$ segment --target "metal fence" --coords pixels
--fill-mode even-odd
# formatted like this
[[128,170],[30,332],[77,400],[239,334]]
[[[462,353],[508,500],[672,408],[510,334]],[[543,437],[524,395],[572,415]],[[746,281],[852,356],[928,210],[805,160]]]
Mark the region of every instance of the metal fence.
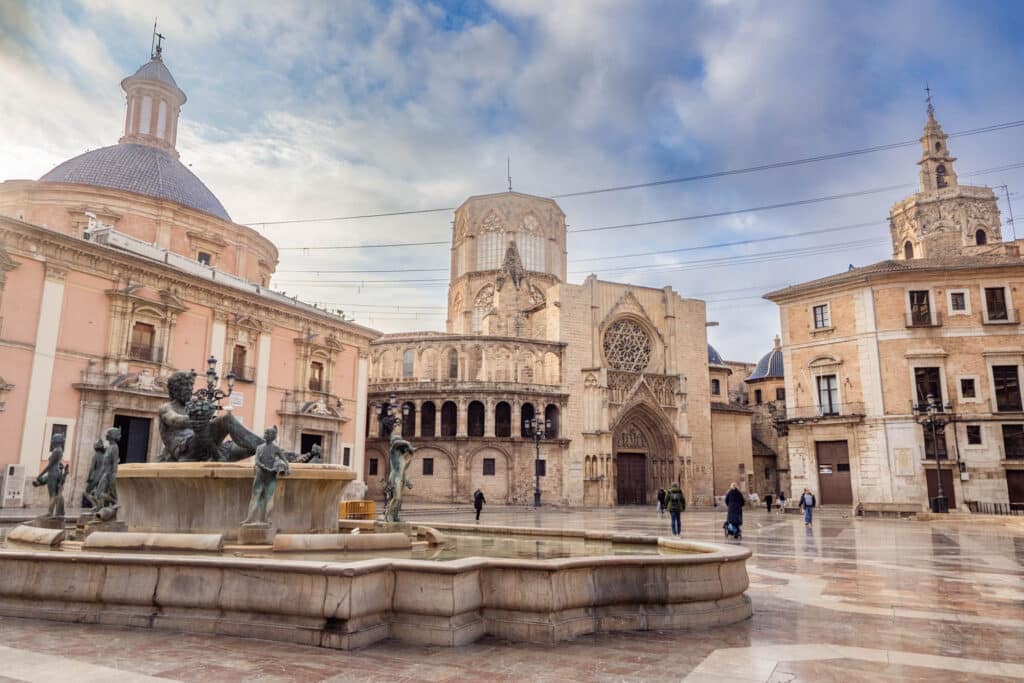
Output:
[[1016,503],[997,503],[977,501],[968,501],[967,506],[972,513],[995,515],[1003,515],[1024,516],[1024,504]]

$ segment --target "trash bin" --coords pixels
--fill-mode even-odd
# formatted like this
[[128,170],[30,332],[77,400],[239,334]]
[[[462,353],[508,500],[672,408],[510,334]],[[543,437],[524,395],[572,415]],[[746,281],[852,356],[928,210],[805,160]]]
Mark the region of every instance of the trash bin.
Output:
[[934,513],[947,513],[949,512],[947,496],[937,496],[931,499],[931,511]]

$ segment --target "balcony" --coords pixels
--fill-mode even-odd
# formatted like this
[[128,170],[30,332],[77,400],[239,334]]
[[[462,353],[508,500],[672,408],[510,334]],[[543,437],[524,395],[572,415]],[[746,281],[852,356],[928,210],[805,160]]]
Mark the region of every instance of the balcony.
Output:
[[847,402],[824,407],[816,405],[802,406],[796,406],[783,412],[785,422],[791,424],[811,421],[860,419],[866,416],[864,402]]
[[942,318],[939,310],[929,314],[927,311],[923,313],[906,313],[905,318],[906,328],[932,328],[942,326]]
[[983,310],[981,314],[983,325],[1018,325],[1020,321],[1018,308],[1000,311],[993,311]]
[[330,383],[326,381],[314,379],[309,379],[308,386],[309,391],[320,393],[331,394]]
[[163,348],[142,344],[131,344],[128,349],[128,358],[132,360],[161,363],[163,358]]
[[231,364],[229,371],[234,374],[236,380],[244,382],[254,382],[256,375],[256,368],[253,366]]

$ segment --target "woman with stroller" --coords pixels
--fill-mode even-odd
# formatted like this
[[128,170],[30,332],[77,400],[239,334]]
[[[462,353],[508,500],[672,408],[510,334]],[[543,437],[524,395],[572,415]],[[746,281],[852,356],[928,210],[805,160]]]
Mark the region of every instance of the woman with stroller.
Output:
[[724,526],[727,536],[732,536],[737,539],[741,538],[741,529],[743,522],[743,508],[745,504],[745,499],[743,494],[738,488],[737,483],[733,482],[724,500],[728,510],[726,522]]

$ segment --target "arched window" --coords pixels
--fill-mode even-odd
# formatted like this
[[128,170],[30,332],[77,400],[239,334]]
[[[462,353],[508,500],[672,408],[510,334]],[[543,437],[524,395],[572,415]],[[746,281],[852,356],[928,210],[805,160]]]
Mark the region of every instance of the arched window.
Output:
[[403,438],[411,438],[415,436],[416,407],[414,403],[407,402],[402,405],[402,411],[401,434]]
[[975,235],[976,245],[983,245],[987,244],[987,236],[986,232],[982,229],[978,229]]
[[458,379],[458,354],[455,349],[451,349],[448,354],[448,378],[453,380]]
[[496,213],[492,211],[482,221],[480,233],[477,239],[477,259],[476,270],[492,270],[500,267],[506,247],[504,224]]
[[762,392],[759,388],[754,393],[755,398],[754,400],[755,404],[759,405],[763,403]]
[[403,366],[402,374],[403,378],[412,378],[414,373],[414,351],[411,349],[406,349],[403,354]]
[[468,407],[468,436],[473,437],[483,437],[485,429],[485,408],[482,402],[478,401],[472,401]]
[[511,407],[509,403],[502,401],[497,404],[495,408],[495,437],[511,437]]
[[942,146],[941,142],[937,141],[936,143],[935,141],[935,151],[941,151],[942,147]]
[[533,405],[529,403],[524,403],[521,408],[521,436],[525,438],[533,438],[533,431],[532,427],[529,423],[535,416],[535,409]]
[[716,396],[720,395],[720,380],[716,379],[711,379],[711,393]]
[[422,437],[434,437],[436,433],[435,431],[436,417],[436,408],[434,403],[429,401],[422,404],[420,417],[421,425],[420,431]]
[[546,438],[558,438],[559,432],[559,409],[557,405],[549,404],[545,410],[545,423],[550,425],[546,431]]
[[944,165],[941,164],[936,167],[936,180],[937,188],[943,188],[947,186],[946,175],[946,170]]
[[904,245],[904,253],[905,259],[914,259],[914,249],[912,243],[908,240]]
[[441,414],[441,437],[452,437],[456,436],[457,428],[457,417],[458,409],[456,403],[452,401],[447,401],[442,405]]

